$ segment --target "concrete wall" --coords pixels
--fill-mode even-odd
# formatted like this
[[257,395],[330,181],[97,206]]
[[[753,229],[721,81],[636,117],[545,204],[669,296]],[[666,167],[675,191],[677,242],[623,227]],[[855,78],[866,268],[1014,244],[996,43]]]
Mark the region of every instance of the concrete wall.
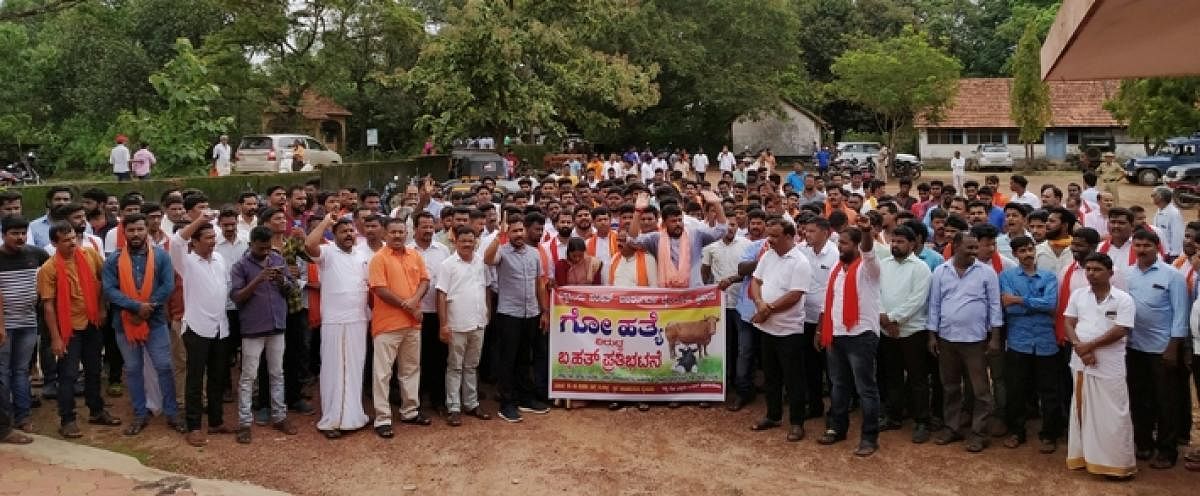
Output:
[[758,120],[736,121],[731,125],[732,150],[739,153],[747,147],[755,152],[763,148],[770,148],[777,157],[812,157],[816,151],[814,143],[818,148],[821,144],[821,130],[818,124],[807,115],[788,104],[780,104],[784,114],[783,118],[769,113],[762,115]]

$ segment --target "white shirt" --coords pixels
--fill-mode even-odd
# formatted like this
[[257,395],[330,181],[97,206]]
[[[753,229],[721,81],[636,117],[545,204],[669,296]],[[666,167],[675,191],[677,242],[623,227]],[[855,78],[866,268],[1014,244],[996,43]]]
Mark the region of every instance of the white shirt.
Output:
[[724,151],[718,154],[718,161],[719,169],[723,172],[728,171],[732,171],[737,159],[732,152]]
[[1098,196],[1100,192],[1097,188],[1093,187],[1089,187],[1081,192],[1081,198],[1086,201],[1092,204],[1093,206],[1098,205]]
[[369,263],[373,253],[368,249],[355,247],[348,253],[340,249],[334,244],[326,244],[320,246],[320,256],[315,262],[319,266],[321,282],[321,314],[323,323],[344,324],[369,321],[368,306],[368,279]]
[[205,259],[188,250],[188,242],[175,233],[169,237],[169,252],[174,270],[179,274],[183,285],[184,297],[184,314],[182,320],[185,327],[201,337],[208,338],[223,338],[229,335],[229,329],[226,312],[226,303],[229,297],[230,271],[223,257],[214,250],[209,259]]
[[961,157],[951,158],[950,163],[951,169],[954,174],[961,174],[965,173],[966,158],[959,156]]
[[[436,287],[438,269],[444,260],[448,258],[451,254],[449,249],[442,244],[431,240],[430,246],[424,250],[414,243],[409,246],[417,251],[421,255],[430,278],[429,287]],[[424,313],[437,313],[436,296],[436,290],[433,291],[427,291],[421,302],[421,311]]]
[[109,162],[112,166],[113,173],[128,173],[130,170],[129,164],[130,158],[130,152],[124,144],[118,144],[111,149],[110,153]]
[[[1106,333],[1116,324],[1130,329],[1134,326],[1135,305],[1131,295],[1113,286],[1104,301],[1098,303],[1090,285],[1072,291],[1064,315],[1078,319],[1075,329],[1076,335],[1084,342],[1093,341]],[[1126,374],[1125,362],[1126,336],[1106,346],[1093,349],[1097,363],[1093,366],[1086,366],[1073,350],[1070,363],[1072,369],[1093,376],[1113,379],[1124,378]]]
[[764,332],[776,336],[785,336],[803,333],[805,314],[804,302],[812,285],[812,272],[811,263],[798,245],[794,247],[781,257],[775,249],[769,249],[759,261],[753,274],[755,280],[761,281],[761,299],[769,304],[790,292],[797,291],[804,293],[796,304],[786,309],[771,313],[765,321],[755,325]]
[[911,252],[906,259],[897,260],[890,254],[881,260],[881,272],[880,279],[882,311],[887,314],[888,319],[899,324],[899,337],[909,337],[920,331],[925,330],[928,321],[927,298],[932,279],[932,273],[927,264]]
[[1057,274],[1072,263],[1075,260],[1073,254],[1069,248],[1064,248],[1060,254],[1056,255],[1050,246],[1048,241],[1044,241],[1035,246],[1036,260],[1036,265],[1038,269],[1050,271]]
[[231,161],[231,147],[225,143],[217,143],[213,148],[212,152],[213,158],[218,164],[225,164]]
[[851,329],[846,329],[843,319],[844,286],[848,267],[838,272],[832,282],[833,286],[833,308],[828,310],[831,315],[834,336],[856,336],[869,331],[877,331],[879,326],[880,300],[876,295],[880,295],[880,265],[878,260],[873,252],[861,252],[862,263],[859,267],[857,275],[857,284],[859,315],[856,325]]
[[462,260],[458,253],[454,253],[441,264],[437,277],[436,289],[447,296],[447,315],[442,324],[448,326],[452,332],[467,332],[482,329],[487,325],[488,319],[486,300],[486,274],[485,265],[481,257],[473,256],[470,262]]
[[[223,234],[218,233],[218,241],[214,249],[226,262],[228,272],[231,274],[234,264],[243,257],[248,249],[248,243],[247,238],[239,234],[234,241],[229,241]],[[226,310],[234,310],[236,307],[231,298],[227,298],[226,306]]]
[[642,181],[647,183],[653,179],[655,170],[654,165],[650,162],[646,162],[641,164],[641,177]]
[[1157,210],[1153,220],[1154,225],[1169,256],[1170,255],[1178,255],[1182,253],[1185,222],[1181,213],[1174,203],[1170,203],[1164,207]]
[[1039,198],[1028,190],[1026,190],[1023,194],[1019,195],[1013,194],[1009,202],[1021,203],[1029,205],[1035,209],[1041,208],[1041,202]]
[[810,297],[805,299],[806,323],[818,323],[821,315],[824,310],[824,304],[830,273],[839,261],[839,254],[836,241],[831,239],[826,241],[820,252],[815,252],[812,245],[804,244],[804,253],[811,263],[813,282],[811,286]]
[[253,216],[249,222],[245,222],[242,215],[237,215],[237,229],[240,237],[247,239],[249,238],[250,231],[258,225],[258,218]]
[[[638,287],[637,274],[637,253],[629,258],[621,257],[621,262],[616,269],[611,281],[609,275],[610,269],[607,264],[601,272],[601,276],[602,284],[607,286],[622,287]],[[657,287],[658,285],[656,260],[653,254],[646,253],[645,258],[648,287]]]
[[[701,251],[701,266],[709,266],[715,282],[737,274],[742,255],[746,252],[751,242],[744,238],[735,238],[732,242],[726,243],[724,239],[706,245]],[[734,308],[742,287],[741,277],[737,282],[730,285],[725,291],[725,308]]]
[[1084,227],[1095,229],[1100,235],[1102,239],[1109,236],[1108,225],[1108,215],[1101,212],[1099,208],[1094,208],[1087,213],[1086,213],[1082,222]]
[[709,164],[709,160],[706,154],[700,153],[693,156],[692,161],[692,166],[695,171],[703,173],[706,169]]

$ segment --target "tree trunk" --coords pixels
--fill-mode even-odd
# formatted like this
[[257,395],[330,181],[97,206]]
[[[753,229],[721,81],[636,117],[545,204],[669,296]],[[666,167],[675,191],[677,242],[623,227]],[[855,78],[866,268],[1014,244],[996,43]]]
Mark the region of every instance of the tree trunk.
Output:
[[1034,161],[1034,144],[1030,142],[1024,142],[1025,152],[1025,160],[1024,173],[1027,175],[1031,175],[1033,173],[1034,169],[1033,165]]

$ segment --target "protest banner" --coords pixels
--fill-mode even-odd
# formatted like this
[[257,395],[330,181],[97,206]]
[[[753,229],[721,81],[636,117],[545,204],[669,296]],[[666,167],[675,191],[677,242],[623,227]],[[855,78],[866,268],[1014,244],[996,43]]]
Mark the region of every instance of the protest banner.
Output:
[[557,289],[553,292],[550,325],[550,398],[646,401],[723,401],[725,386],[725,314],[722,301],[723,293],[715,286],[688,289],[632,288],[570,286]]

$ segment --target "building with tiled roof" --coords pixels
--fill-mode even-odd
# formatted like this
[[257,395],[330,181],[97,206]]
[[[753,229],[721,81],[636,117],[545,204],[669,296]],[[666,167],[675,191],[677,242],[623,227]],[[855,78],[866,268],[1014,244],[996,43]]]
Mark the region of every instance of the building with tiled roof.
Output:
[[320,140],[328,148],[335,151],[343,150],[346,140],[346,119],[352,113],[328,97],[308,89],[302,94],[296,110],[298,119],[286,118],[284,106],[281,100],[287,96],[288,89],[281,89],[277,96],[263,112],[261,131],[265,133],[289,133],[308,134]]
[[[1012,78],[966,78],[960,80],[956,95],[936,122],[931,122],[923,115],[917,116],[914,122],[919,134],[919,148],[922,159],[949,159],[957,149],[967,157],[978,145],[986,143],[1001,143],[1009,145],[1014,158],[1024,158],[1024,148],[1019,139],[1018,127],[1010,114],[1009,96]],[[1065,160],[1068,154],[1079,154],[1079,144],[1090,138],[1111,137],[1116,141],[1118,154],[1127,156],[1139,154],[1143,151],[1141,142],[1126,135],[1126,125],[1115,119],[1102,105],[1116,95],[1120,81],[1049,81],[1051,118],[1042,140],[1034,146],[1035,157],[1053,160]]]

